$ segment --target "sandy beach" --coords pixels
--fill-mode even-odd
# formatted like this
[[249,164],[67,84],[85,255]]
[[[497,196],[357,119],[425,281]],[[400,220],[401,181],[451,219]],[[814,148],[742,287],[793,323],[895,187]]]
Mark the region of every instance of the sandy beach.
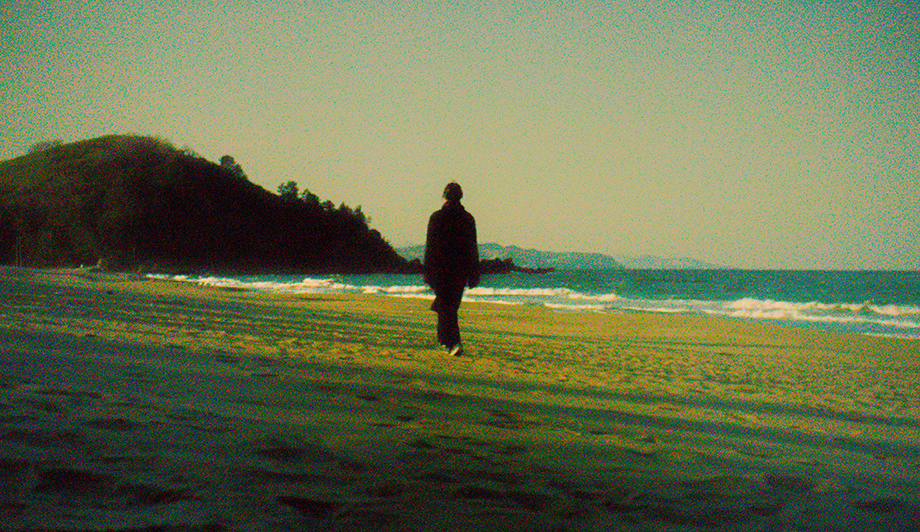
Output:
[[426,300],[366,295],[266,294],[81,270],[0,269],[0,530],[137,530],[194,531],[253,530],[920,530],[920,341],[791,329],[717,318],[647,313],[562,313],[524,305],[464,304],[460,314],[467,356],[453,359],[435,348],[433,315]]

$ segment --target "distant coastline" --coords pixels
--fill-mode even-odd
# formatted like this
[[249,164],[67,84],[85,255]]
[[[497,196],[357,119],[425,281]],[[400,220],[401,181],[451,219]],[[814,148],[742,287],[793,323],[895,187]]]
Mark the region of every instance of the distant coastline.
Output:
[[[506,246],[495,243],[485,243],[479,245],[480,253],[484,260],[495,259],[510,259],[521,269],[542,270],[615,269],[700,269],[726,269],[725,267],[691,258],[665,258],[652,256],[624,257],[615,257],[600,253],[574,252],[555,252],[527,249],[512,245]],[[402,246],[395,250],[408,261],[424,256],[424,245]]]

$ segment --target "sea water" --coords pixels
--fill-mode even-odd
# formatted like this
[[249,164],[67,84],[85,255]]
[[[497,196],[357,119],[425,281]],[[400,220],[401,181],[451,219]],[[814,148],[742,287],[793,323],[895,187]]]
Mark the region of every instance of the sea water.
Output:
[[[920,272],[907,271],[649,270],[572,270],[536,274],[514,273],[483,276],[480,286],[466,291],[464,300],[520,305],[540,305],[561,312],[650,312],[720,316],[785,325],[877,335],[920,339]],[[395,297],[434,298],[419,275],[350,275],[316,276],[292,275],[218,277],[214,276],[176,276],[154,275],[159,277],[208,285],[272,292],[311,293],[356,293],[379,294]]]

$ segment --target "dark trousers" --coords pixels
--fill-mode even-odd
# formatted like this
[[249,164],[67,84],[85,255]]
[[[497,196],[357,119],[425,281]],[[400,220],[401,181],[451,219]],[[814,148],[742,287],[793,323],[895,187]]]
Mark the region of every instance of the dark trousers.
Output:
[[465,286],[461,285],[456,285],[442,286],[435,290],[436,297],[431,309],[438,313],[437,335],[439,344],[450,347],[458,345],[461,342],[458,319],[458,312]]

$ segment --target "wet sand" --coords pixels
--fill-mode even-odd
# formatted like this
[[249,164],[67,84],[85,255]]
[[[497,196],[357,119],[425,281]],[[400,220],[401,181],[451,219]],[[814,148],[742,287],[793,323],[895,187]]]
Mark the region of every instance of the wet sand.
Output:
[[281,295],[225,290],[117,274],[0,268],[0,530],[917,530],[920,526],[920,345],[918,341],[828,333],[715,318],[641,313],[558,313],[539,307],[465,303],[460,312],[467,356],[452,358],[434,348],[434,318],[427,301],[380,296]]

